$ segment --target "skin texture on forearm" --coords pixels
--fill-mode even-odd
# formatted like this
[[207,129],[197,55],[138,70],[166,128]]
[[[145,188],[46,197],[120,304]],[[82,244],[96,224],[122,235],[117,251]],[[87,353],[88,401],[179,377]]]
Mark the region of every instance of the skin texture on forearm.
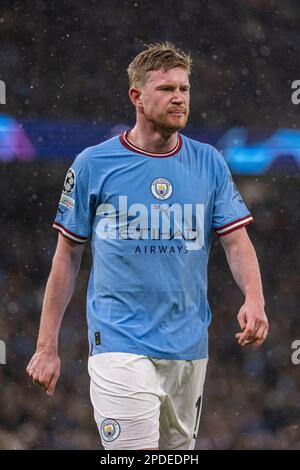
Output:
[[241,330],[235,336],[241,346],[252,344],[254,349],[260,346],[265,340],[267,336],[269,328],[269,323],[264,308],[265,306],[260,271],[258,262],[254,248],[244,227],[221,238],[221,242],[225,250],[228,263],[235,281],[245,296],[245,300],[239,311],[237,317]]
[[[255,250],[251,242],[245,229],[241,229],[221,239],[222,244],[225,250],[228,263],[234,279],[246,298],[252,298],[261,303],[264,304],[264,300],[262,284],[260,270]],[[230,238],[229,237],[234,234],[236,234]]]
[[39,334],[37,344],[37,349],[47,349],[57,351],[58,343],[58,336],[64,313],[72,297],[74,291],[76,279],[80,266],[82,252],[74,253],[58,249],[53,258],[51,271],[47,283],[43,303]]
[[44,388],[48,395],[53,395],[57,381],[60,375],[60,359],[58,355],[58,336],[63,316],[73,294],[77,275],[79,270],[82,256],[84,248],[84,244],[78,244],[65,238],[59,233],[56,251],[52,262],[52,266],[45,291],[43,303],[40,327],[36,351],[25,370],[35,383]]

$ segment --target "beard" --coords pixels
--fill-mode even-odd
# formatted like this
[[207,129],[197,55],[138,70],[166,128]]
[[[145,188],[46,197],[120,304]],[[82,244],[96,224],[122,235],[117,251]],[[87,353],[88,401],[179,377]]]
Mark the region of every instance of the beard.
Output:
[[171,134],[180,130],[185,127],[188,119],[189,111],[185,110],[182,116],[171,115],[170,111],[153,116],[153,113],[149,114],[144,112],[146,118],[153,123],[156,129],[162,132]]

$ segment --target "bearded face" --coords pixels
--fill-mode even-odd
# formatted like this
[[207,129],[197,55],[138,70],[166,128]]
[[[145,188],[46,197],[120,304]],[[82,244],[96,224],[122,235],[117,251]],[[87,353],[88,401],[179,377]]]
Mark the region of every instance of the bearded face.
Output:
[[167,71],[161,70],[150,72],[147,82],[141,90],[141,96],[142,108],[141,110],[148,121],[152,122],[157,129],[164,130],[171,133],[184,128],[187,122],[189,112],[190,88],[187,71],[181,67],[177,67]]

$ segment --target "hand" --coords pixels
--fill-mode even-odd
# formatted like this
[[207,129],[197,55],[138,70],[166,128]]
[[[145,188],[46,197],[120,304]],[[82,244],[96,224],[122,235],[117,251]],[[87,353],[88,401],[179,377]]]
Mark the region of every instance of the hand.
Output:
[[26,369],[26,371],[32,379],[35,384],[39,384],[45,390],[48,395],[53,395],[56,385],[58,379],[60,374],[60,366],[61,368],[60,360],[56,352],[51,352],[44,350],[37,350],[30,361]]
[[253,349],[257,349],[265,340],[268,334],[269,326],[268,320],[263,307],[262,303],[258,302],[254,300],[246,300],[241,308],[238,314],[237,318],[239,322],[242,332],[237,333],[235,336],[241,346],[252,344]]

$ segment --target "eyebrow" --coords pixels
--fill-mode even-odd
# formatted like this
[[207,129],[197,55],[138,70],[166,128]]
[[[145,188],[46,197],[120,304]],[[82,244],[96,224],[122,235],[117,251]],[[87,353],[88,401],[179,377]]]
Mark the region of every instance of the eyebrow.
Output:
[[[170,83],[163,83],[165,84],[160,84],[155,87],[155,89],[166,88],[175,88],[178,86]],[[190,89],[190,84],[179,84],[180,88],[184,87],[185,88]]]

